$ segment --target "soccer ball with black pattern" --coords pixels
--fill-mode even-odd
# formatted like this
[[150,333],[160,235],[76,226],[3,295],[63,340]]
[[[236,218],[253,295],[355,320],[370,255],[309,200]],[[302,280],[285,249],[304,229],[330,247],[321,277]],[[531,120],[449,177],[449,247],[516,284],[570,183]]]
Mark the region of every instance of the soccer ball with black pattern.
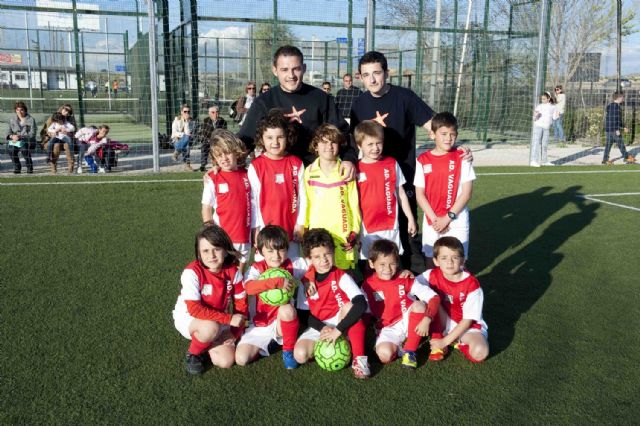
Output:
[[334,372],[342,369],[349,365],[351,358],[351,351],[350,344],[344,336],[340,336],[334,343],[318,340],[314,347],[314,357],[317,364],[324,370]]
[[262,273],[259,278],[261,280],[271,278],[286,278],[294,284],[291,290],[287,292],[283,289],[272,289],[261,292],[259,295],[260,300],[267,305],[276,306],[280,306],[288,303],[294,295],[296,284],[294,279],[288,271],[280,268],[271,268]]

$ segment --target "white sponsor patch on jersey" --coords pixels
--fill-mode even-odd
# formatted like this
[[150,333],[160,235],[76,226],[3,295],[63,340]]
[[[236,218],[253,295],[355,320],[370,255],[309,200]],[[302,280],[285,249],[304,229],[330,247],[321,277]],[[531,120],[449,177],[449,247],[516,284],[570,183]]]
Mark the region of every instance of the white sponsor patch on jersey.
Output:
[[432,165],[430,164],[426,164],[424,165],[423,166],[423,173],[427,174],[432,172]]
[[360,172],[358,176],[358,182],[365,182],[367,180],[366,173],[362,172]]
[[218,186],[218,192],[221,193],[225,193],[229,192],[229,187],[227,183],[220,183]]
[[212,285],[210,284],[204,284],[202,290],[202,295],[207,296],[213,295],[212,294]]
[[379,291],[373,293],[374,299],[374,300],[378,302],[383,301],[384,301],[384,296],[383,292]]
[[284,176],[285,175],[280,173],[275,175],[275,183],[277,184],[281,184],[285,182]]

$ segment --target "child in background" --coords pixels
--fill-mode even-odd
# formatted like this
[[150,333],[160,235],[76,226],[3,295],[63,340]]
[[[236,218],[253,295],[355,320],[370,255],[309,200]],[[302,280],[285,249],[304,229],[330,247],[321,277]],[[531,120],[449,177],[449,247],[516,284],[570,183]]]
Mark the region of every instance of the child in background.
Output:
[[549,138],[549,130],[554,120],[559,117],[558,113],[554,104],[554,100],[549,92],[545,92],[540,96],[541,103],[536,106],[533,117],[534,122],[530,152],[530,167],[540,167],[540,165],[553,166],[553,163],[547,161],[547,149]]
[[483,292],[477,279],[463,268],[465,260],[464,251],[462,243],[454,237],[442,237],[434,243],[434,261],[436,268],[428,270],[416,279],[423,284],[428,285],[440,296],[441,307],[432,327],[434,331],[431,336],[431,352],[429,359],[434,361],[441,360],[447,352],[449,345],[454,344],[456,349],[460,350],[467,359],[475,363],[482,362],[489,355],[488,334],[488,328],[482,317],[483,299]]
[[281,111],[273,110],[259,123],[256,135],[256,146],[264,152],[253,160],[248,169],[248,175],[251,188],[252,199],[251,206],[251,219],[252,235],[256,235],[265,226],[269,224],[281,226],[287,233],[289,240],[289,249],[287,257],[293,259],[300,257],[299,244],[304,228],[304,212],[306,211],[303,180],[304,166],[300,159],[287,153],[287,149],[293,141],[292,134],[292,129]]
[[272,341],[282,346],[282,355],[285,369],[294,369],[299,365],[294,358],[293,351],[297,336],[299,323],[296,311],[293,305],[293,297],[289,304],[278,306],[272,306],[264,303],[256,296],[262,292],[270,289],[281,288],[287,291],[294,287],[295,283],[285,278],[279,278],[259,279],[260,275],[271,268],[279,268],[287,270],[294,278],[299,279],[306,273],[306,262],[299,257],[294,263],[287,256],[289,242],[287,234],[281,227],[273,225],[267,225],[257,235],[257,250],[264,259],[254,263],[245,274],[245,290],[250,299],[250,308],[252,325],[246,330],[239,343],[236,352],[236,363],[243,366],[255,360],[260,355],[269,356],[269,347]]
[[408,235],[414,237],[418,229],[410,206],[409,201],[403,186],[407,182],[396,160],[392,157],[383,156],[384,138],[384,131],[381,125],[374,121],[363,121],[356,126],[354,133],[354,137],[363,157],[358,163],[358,187],[360,207],[362,214],[362,226],[360,238],[361,245],[360,252],[360,269],[366,277],[368,251],[374,241],[383,239],[395,242],[399,249],[399,254],[404,252],[400,241],[398,200],[408,222]]
[[182,290],[177,300],[173,313],[175,327],[185,338],[191,341],[186,357],[186,369],[189,374],[202,374],[204,370],[204,362],[209,355],[213,364],[221,368],[228,368],[233,365],[235,357],[235,339],[242,331],[248,314],[246,296],[242,283],[242,276],[237,267],[237,253],[234,249],[230,238],[221,227],[209,222],[196,234],[195,245],[196,260],[190,263],[184,270],[181,277]]
[[99,158],[97,158],[96,153],[98,149],[108,143],[107,135],[108,135],[110,129],[108,125],[103,124],[98,128],[95,126],[91,126],[82,128],[76,132],[75,136],[79,143],[79,152],[78,161],[79,163],[77,173],[80,174],[83,172],[82,167],[82,160],[84,159],[89,167],[91,173],[97,173]]
[[438,312],[440,297],[428,286],[417,281],[412,277],[403,278],[398,275],[400,258],[397,244],[391,241],[382,239],[374,242],[371,246],[369,252],[369,267],[376,272],[365,279],[362,288],[367,296],[371,313],[377,320],[376,326],[377,334],[375,347],[376,353],[383,364],[391,363],[396,357],[402,344],[402,366],[406,368],[415,369],[417,365],[416,353],[422,337],[428,336],[431,322]]
[[242,273],[250,251],[251,209],[251,191],[246,169],[243,166],[247,153],[243,142],[232,133],[226,130],[219,129],[213,131],[210,139],[212,148],[209,153],[214,169],[206,175],[201,204],[201,213],[203,222],[213,221],[224,229],[229,234],[235,249],[241,253],[239,269]]
[[74,161],[72,149],[73,145],[73,141],[69,135],[75,131],[75,127],[70,123],[62,113],[56,112],[51,116],[51,123],[47,130],[47,133],[50,138],[47,149],[52,165],[52,171],[55,175],[57,171],[57,161],[60,149],[59,145],[62,144],[66,155],[68,166],[68,173],[73,173],[74,167]]
[[326,229],[332,236],[336,247],[335,262],[338,268],[346,270],[354,270],[357,250],[356,243],[361,223],[357,187],[355,181],[346,182],[340,174],[340,167],[341,161],[338,155],[342,146],[346,145],[346,140],[338,128],[330,124],[324,124],[316,129],[308,150],[319,157],[305,169],[304,176],[304,182],[306,198],[305,229],[321,228]]
[[311,264],[303,279],[304,286],[307,291],[307,300],[310,312],[308,321],[309,327],[299,338],[295,346],[294,355],[297,362],[303,364],[313,358],[314,346],[317,340],[333,342],[346,332],[350,341],[353,355],[352,369],[356,378],[365,379],[370,376],[368,359],[365,353],[365,337],[366,327],[361,317],[367,309],[367,303],[365,295],[348,274],[335,266],[334,260],[335,246],[333,238],[326,229],[312,229],[304,234],[303,245],[304,255]]
[[435,142],[435,148],[420,155],[417,159],[414,182],[418,204],[424,213],[422,232],[423,252],[427,259],[427,268],[432,268],[433,245],[440,236],[454,236],[462,242],[465,248],[465,254],[468,253],[469,229],[469,215],[467,204],[471,198],[473,181],[476,177],[472,165],[467,161],[463,159],[463,152],[454,148],[457,136],[457,120],[450,112],[437,113],[432,119],[430,136]]
[[623,123],[621,105],[624,100],[624,92],[615,92],[613,96],[613,101],[606,106],[605,126],[606,140],[602,164],[612,165],[613,161],[608,160],[613,143],[616,143],[625,164],[632,164],[636,162],[636,159],[626,151],[621,131],[628,132],[629,130]]

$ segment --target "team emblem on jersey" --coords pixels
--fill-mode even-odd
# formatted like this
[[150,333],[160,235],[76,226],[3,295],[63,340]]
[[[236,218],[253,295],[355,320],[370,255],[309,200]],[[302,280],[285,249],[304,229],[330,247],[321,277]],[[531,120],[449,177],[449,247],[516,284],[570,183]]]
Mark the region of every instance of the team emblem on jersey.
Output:
[[204,284],[201,292],[203,296],[211,296],[212,294],[212,289],[213,289],[211,284]]
[[383,292],[379,291],[373,293],[374,299],[377,303],[378,302],[384,301],[384,296]]
[[277,184],[281,184],[285,182],[284,175],[285,174],[280,173],[275,175],[275,183]]
[[423,166],[423,173],[427,174],[432,172],[432,165],[430,164],[426,164],[424,165]]
[[358,182],[365,182],[367,180],[366,173],[362,172],[360,172],[358,176]]
[[229,192],[229,187],[227,183],[220,183],[218,186],[218,192],[221,193],[225,193]]
[[464,292],[461,292],[459,296],[460,301],[463,302],[465,301],[465,298],[466,296]]

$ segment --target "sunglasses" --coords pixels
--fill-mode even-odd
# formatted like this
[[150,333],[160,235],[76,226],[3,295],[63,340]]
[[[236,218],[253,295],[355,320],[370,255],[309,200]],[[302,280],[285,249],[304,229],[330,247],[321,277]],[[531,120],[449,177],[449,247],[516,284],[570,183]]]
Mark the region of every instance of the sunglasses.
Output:
[[247,90],[256,90],[256,87],[247,87]]
[[190,110],[183,110],[182,113],[190,113]]

